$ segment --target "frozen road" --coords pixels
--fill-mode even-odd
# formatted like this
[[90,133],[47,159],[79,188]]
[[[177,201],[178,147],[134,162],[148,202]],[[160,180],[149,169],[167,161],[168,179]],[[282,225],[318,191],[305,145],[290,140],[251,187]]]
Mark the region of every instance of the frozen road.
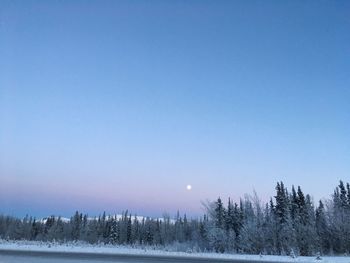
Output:
[[58,262],[67,263],[104,263],[108,262],[123,263],[155,263],[159,262],[172,263],[220,263],[258,263],[263,261],[241,260],[214,259],[183,257],[159,256],[131,255],[118,255],[90,253],[73,253],[51,252],[16,251],[12,250],[0,250],[0,263],[60,263]]

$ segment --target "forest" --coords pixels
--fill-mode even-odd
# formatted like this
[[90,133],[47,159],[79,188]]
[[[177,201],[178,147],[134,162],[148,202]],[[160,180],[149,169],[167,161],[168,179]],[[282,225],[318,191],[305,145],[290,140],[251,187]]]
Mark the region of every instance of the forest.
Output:
[[206,212],[201,218],[189,218],[185,215],[178,214],[175,218],[165,215],[162,219],[144,218],[137,217],[126,210],[120,218],[104,213],[97,217],[91,217],[78,211],[68,220],[64,220],[60,217],[53,216],[43,219],[38,219],[28,216],[21,218],[5,215],[0,215],[0,238],[8,240],[31,240],[57,242],[83,241],[93,244],[100,243],[114,245],[151,246],[159,248],[173,246],[185,251],[212,251],[220,253],[244,253],[255,254],[305,256],[318,254],[327,255],[337,255],[350,254],[350,186],[340,181],[330,198],[314,204],[311,196],[303,192],[301,187],[292,187],[290,191],[285,186],[283,182],[277,182],[275,195],[266,203],[261,202],[256,193],[241,198],[238,202],[234,202],[230,199],[224,202],[219,198],[215,201],[203,204]]

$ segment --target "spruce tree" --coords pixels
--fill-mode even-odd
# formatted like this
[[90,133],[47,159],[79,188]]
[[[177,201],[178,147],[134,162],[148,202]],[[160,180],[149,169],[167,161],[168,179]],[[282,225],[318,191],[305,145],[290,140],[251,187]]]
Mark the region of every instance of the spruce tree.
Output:
[[350,210],[350,185],[348,182],[347,184],[347,201],[348,207]]
[[294,226],[297,219],[298,215],[298,206],[299,208],[298,201],[298,197],[294,187],[294,185],[292,186],[291,203],[291,218],[293,222],[293,224]]
[[318,244],[319,250],[322,254],[327,253],[329,253],[330,249],[329,231],[326,217],[325,212],[325,210],[323,202],[320,199],[319,204],[319,205],[316,210],[316,230],[318,238]]
[[76,210],[75,214],[71,220],[71,236],[73,240],[77,241],[80,237],[80,232],[82,219],[82,215],[77,211]]
[[287,190],[284,186],[283,182],[281,182],[276,184],[276,194],[275,198],[276,200],[276,204],[274,208],[275,217],[277,225],[277,233],[276,248],[279,254],[289,254],[291,250],[295,245],[295,235],[290,214],[290,206],[289,195]]
[[220,196],[215,204],[215,225],[217,228],[224,229],[225,217],[225,210],[221,199]]
[[129,245],[132,241],[132,225],[131,214],[130,214],[127,220],[127,239],[126,241]]
[[232,202],[231,201],[229,197],[227,208],[227,211],[225,217],[225,227],[226,231],[228,231],[233,230],[234,218],[234,210]]
[[114,217],[111,222],[110,228],[109,243],[114,245],[118,243],[118,238],[119,240],[117,226],[117,221]]

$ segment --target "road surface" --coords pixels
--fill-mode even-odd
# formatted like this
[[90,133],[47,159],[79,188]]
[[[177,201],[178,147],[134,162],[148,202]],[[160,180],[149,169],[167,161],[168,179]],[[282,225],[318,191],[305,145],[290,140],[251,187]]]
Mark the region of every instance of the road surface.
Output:
[[[121,263],[156,263],[160,262],[167,263],[257,263],[261,263],[264,261],[244,260],[239,260],[217,259],[209,258],[211,259],[188,257],[164,256],[140,255],[124,255],[110,254],[88,253],[56,252],[43,252],[27,251],[5,250],[0,250],[0,263],[72,263],[106,263],[110,262]],[[278,263],[276,262],[268,262],[271,263]]]

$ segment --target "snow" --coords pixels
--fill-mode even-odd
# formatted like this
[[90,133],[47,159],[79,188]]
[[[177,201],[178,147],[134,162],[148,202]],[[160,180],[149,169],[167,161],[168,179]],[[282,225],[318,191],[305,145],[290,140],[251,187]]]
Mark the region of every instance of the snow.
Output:
[[[70,222],[70,219],[68,218],[55,216],[54,219],[55,217],[55,221],[56,220],[60,219],[62,222],[66,223]],[[46,223],[48,219],[48,217],[47,217],[40,219],[39,222],[45,224],[46,224]]]
[[91,253],[112,254],[135,255],[169,256],[188,257],[212,258],[223,259],[258,260],[256,261],[267,262],[271,261],[278,262],[308,262],[331,263],[350,263],[350,256],[336,256],[328,257],[330,256],[321,257],[321,260],[317,260],[316,257],[302,257],[292,258],[288,256],[254,255],[232,254],[204,253],[199,253],[168,251],[164,249],[163,250],[151,247],[137,248],[129,246],[117,246],[100,244],[98,245],[93,245],[81,242],[73,243],[75,242],[66,243],[62,244],[45,242],[31,241],[12,241],[0,240],[0,250],[42,251],[47,252],[62,252]]

